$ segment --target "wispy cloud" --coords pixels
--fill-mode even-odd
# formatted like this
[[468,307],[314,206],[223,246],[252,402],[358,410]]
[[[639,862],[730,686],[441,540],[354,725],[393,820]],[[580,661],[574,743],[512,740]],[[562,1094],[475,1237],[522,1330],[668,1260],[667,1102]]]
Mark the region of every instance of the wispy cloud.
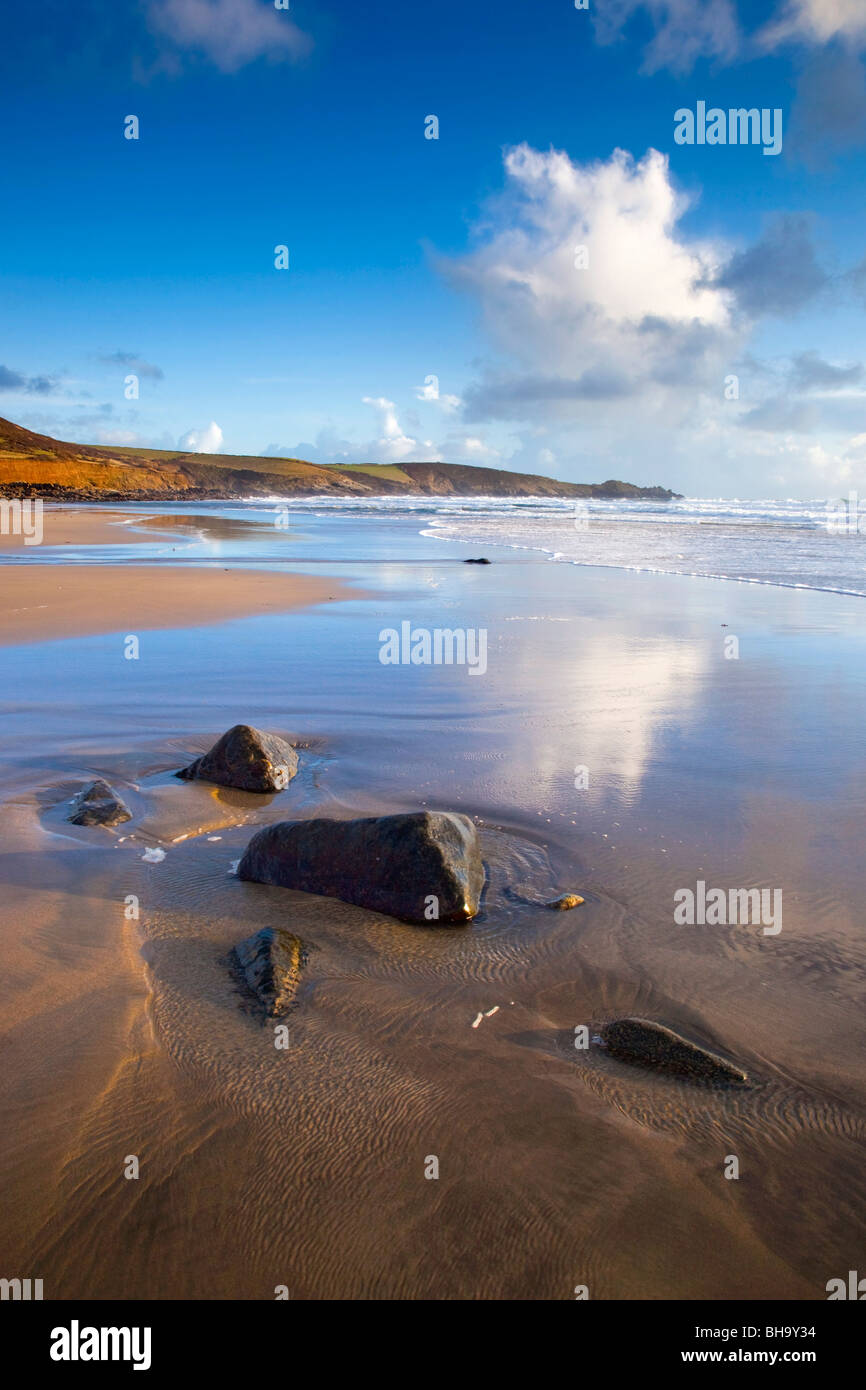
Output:
[[788,42],[801,42],[815,44],[825,44],[838,39],[857,45],[866,44],[866,8],[861,0],[786,0],[775,16],[759,33],[758,42],[762,47],[772,48]]
[[145,360],[137,353],[118,351],[112,354],[102,356],[98,359],[103,363],[127,368],[139,376],[155,380],[164,380],[164,372],[160,367]]
[[0,364],[0,392],[46,395],[52,394],[58,389],[56,379],[44,376],[29,377],[22,373]]
[[622,37],[624,31],[636,16],[648,17],[654,32],[644,54],[643,71],[651,74],[665,67],[676,73],[689,72],[700,57],[728,60],[736,55],[741,42],[736,9],[730,0],[606,0],[592,9],[596,39],[602,44],[610,43]]
[[232,73],[251,62],[263,58],[271,62],[297,61],[311,52],[312,40],[288,17],[288,13],[263,0],[150,0],[147,9],[148,22],[152,31],[179,52],[193,54],[210,62],[222,72]]

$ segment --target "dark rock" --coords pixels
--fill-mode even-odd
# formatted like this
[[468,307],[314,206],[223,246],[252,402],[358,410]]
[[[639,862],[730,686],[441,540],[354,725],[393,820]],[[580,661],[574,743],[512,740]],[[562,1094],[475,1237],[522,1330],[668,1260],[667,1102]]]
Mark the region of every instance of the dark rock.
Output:
[[261,732],[247,725],[239,724],[227,731],[210,750],[176,775],[187,780],[203,780],[224,786],[257,793],[272,793],[283,789],[296,774],[299,763],[294,748],[286,741],[278,736]]
[[683,1037],[662,1024],[638,1018],[613,1020],[601,1029],[601,1037],[611,1055],[621,1060],[700,1082],[719,1085],[734,1086],[746,1084],[749,1078],[744,1071],[723,1057]]
[[548,901],[545,905],[549,908],[563,911],[572,909],[584,903],[584,898],[576,894],[565,894],[556,899]]
[[464,563],[469,564],[480,564],[487,565],[492,563],[489,559],[482,557],[480,558],[469,558],[464,560]]
[[72,800],[72,809],[68,818],[71,823],[84,826],[99,825],[110,827],[132,819],[131,813],[125,804],[104,780],[98,779],[80,791]]
[[230,954],[229,961],[238,981],[254,998],[269,1017],[279,1017],[287,1012],[293,1003],[299,986],[302,967],[306,962],[306,952],[300,939],[284,929],[267,927],[238,944]]
[[[418,812],[344,821],[317,819],[277,823],[258,832],[250,842],[238,868],[238,878],[334,897],[415,923],[446,924],[469,921],[476,914],[485,877],[475,826],[465,815],[442,812]],[[437,900],[435,914],[428,901],[432,896]]]

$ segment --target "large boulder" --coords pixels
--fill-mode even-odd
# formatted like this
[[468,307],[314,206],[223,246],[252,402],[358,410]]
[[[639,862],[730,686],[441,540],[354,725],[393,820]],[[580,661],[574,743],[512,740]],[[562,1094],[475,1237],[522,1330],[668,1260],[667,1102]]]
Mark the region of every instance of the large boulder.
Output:
[[125,804],[104,780],[98,779],[91,784],[79,791],[72,800],[70,813],[68,819],[71,823],[84,826],[99,825],[109,827],[132,819],[131,813]]
[[210,750],[175,775],[186,780],[203,780],[224,786],[257,793],[272,793],[284,789],[297,772],[298,760],[294,748],[285,740],[275,735],[264,733],[248,725],[238,724],[227,731]]
[[229,960],[238,981],[269,1017],[279,1017],[288,1011],[293,1002],[299,986],[301,971],[306,959],[303,943],[295,936],[284,929],[269,927],[259,931],[233,948]]
[[734,1086],[747,1084],[748,1076],[744,1071],[725,1058],[680,1035],[664,1025],[639,1018],[626,1018],[612,1021],[603,1027],[600,1035],[610,1054],[618,1059],[695,1081],[717,1085]]
[[469,921],[477,912],[485,877],[475,826],[465,815],[442,812],[418,812],[344,821],[321,819],[281,822],[259,831],[250,842],[238,868],[238,878],[334,897],[414,923],[447,924]]

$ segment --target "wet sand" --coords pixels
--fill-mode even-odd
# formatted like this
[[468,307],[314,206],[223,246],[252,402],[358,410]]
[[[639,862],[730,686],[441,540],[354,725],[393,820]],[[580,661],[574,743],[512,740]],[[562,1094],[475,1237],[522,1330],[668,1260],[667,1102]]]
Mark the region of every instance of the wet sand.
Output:
[[[0,551],[19,551],[37,555],[41,546],[118,544],[126,544],[149,540],[148,536],[135,529],[130,523],[139,519],[139,514],[120,510],[102,510],[45,505],[42,511],[40,544],[29,543],[24,535],[0,531]],[[25,500],[22,504],[27,529],[33,538],[37,533],[34,529],[35,513]]]
[[276,612],[282,612],[345,596],[340,582],[300,575],[219,569],[197,569],[172,566],[65,566],[29,564],[0,570],[0,588],[3,604],[0,614],[0,645],[15,645],[99,633],[132,633],[159,628],[180,628]]
[[[343,540],[318,560],[367,596],[227,623],[154,630],[141,662],[118,661],[116,632],[5,649],[0,667],[0,952],[2,1263],[9,1273],[44,1278],[46,1298],[271,1298],[280,1284],[295,1298],[572,1299],[579,1283],[596,1299],[824,1299],[826,1281],[863,1262],[866,1122],[862,825],[866,648],[858,599],[529,563],[503,551],[485,573],[431,543],[410,563],[345,564]],[[256,826],[290,816],[371,814],[426,805],[464,811],[477,821],[489,878],[480,916],[468,927],[421,929],[329,900],[238,881],[230,872]],[[754,1083],[744,1092],[707,1091],[574,1048],[574,1029],[626,1013],[652,1017],[716,1043],[748,1069]],[[246,1011],[224,959],[232,944],[263,926],[283,924],[304,940],[308,953],[286,1050]],[[294,739],[301,771],[284,793],[266,798],[180,782],[171,775],[240,718]],[[403,621],[488,628],[489,671],[479,679],[458,668],[383,667],[378,632]],[[784,930],[675,926],[673,893],[702,877],[716,887],[772,885],[784,888]],[[91,776],[106,776],[129,803],[134,820],[111,831],[66,824],[67,798]],[[534,904],[568,889],[587,898],[575,912],[556,913]],[[722,623],[741,637],[741,660],[724,660]],[[723,1177],[728,1155],[740,1157],[740,1179]],[[439,1179],[424,1178],[430,1156],[439,1158]],[[134,1153],[141,1177],[122,1176]]]

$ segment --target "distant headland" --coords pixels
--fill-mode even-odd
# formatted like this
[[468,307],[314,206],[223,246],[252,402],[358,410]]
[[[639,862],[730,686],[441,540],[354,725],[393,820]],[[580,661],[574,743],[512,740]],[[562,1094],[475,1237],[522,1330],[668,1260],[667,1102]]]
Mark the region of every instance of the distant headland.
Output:
[[681,496],[661,486],[642,487],[616,480],[595,484],[571,483],[537,475],[439,462],[388,464],[318,464],[295,458],[220,455],[115,446],[93,446],[64,442],[32,432],[0,417],[0,494],[7,498],[37,497],[59,501],[172,501],[301,495],[367,496],[387,494],[517,497],[606,498],[668,501]]

